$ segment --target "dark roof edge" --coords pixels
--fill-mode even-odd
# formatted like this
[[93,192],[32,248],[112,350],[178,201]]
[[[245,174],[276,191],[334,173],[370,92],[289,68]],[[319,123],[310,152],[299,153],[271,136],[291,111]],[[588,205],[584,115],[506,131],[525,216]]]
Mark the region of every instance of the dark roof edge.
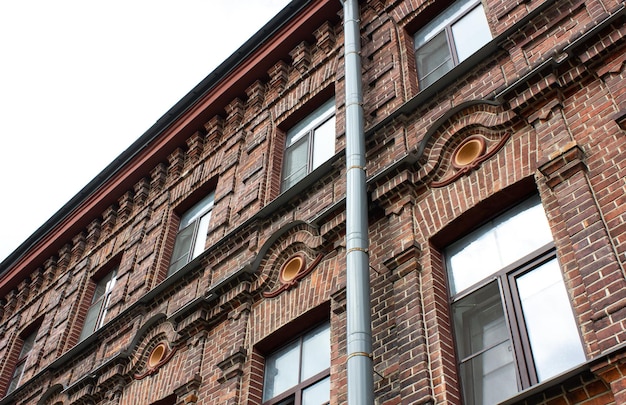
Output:
[[83,202],[123,168],[128,163],[186,112],[190,110],[197,102],[227,76],[278,31],[290,21],[313,0],[293,0],[231,55],[189,92],[160,118],[142,135],[108,165],[94,178],[0,263],[0,278],[45,236],[80,206]]

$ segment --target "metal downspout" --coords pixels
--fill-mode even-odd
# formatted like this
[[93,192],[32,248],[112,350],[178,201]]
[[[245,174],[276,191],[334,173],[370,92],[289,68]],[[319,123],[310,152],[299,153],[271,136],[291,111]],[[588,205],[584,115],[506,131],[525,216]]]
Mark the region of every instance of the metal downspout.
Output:
[[368,242],[368,205],[366,188],[364,124],[362,102],[361,53],[358,0],[342,0],[344,12],[345,85],[346,145],[347,186],[346,191],[346,257],[347,331],[347,345],[348,405],[373,405],[373,378],[370,295]]

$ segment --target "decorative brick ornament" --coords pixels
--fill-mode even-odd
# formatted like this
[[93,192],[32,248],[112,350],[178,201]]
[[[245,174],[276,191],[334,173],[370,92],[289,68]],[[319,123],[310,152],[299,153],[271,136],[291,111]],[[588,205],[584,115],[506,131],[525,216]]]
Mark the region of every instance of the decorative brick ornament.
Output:
[[285,261],[280,270],[279,277],[280,286],[276,290],[269,292],[264,292],[263,296],[267,298],[272,298],[277,296],[284,291],[288,290],[297,285],[299,281],[311,272],[319,263],[323,257],[323,253],[318,255],[308,268],[306,266],[306,260],[303,254],[296,254]]
[[499,141],[495,141],[479,134],[469,136],[460,143],[453,151],[451,157],[451,166],[441,181],[435,181],[431,183],[432,187],[443,187],[452,183],[461,177],[479,168],[482,163],[497,153],[504,145],[510,137],[510,133],[504,133]]
[[136,374],[132,377],[137,380],[140,380],[144,378],[157,372],[159,368],[168,362],[173,356],[176,351],[176,347],[172,349],[169,348],[169,345],[165,342],[160,342],[151,350],[147,356],[146,363],[145,371],[140,374]]

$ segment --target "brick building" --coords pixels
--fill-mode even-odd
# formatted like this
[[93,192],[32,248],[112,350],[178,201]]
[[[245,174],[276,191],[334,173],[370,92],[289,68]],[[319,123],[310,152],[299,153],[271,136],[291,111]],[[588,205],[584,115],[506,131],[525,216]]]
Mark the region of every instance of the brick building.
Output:
[[[369,221],[374,388],[377,404],[626,404],[626,85],[626,6],[619,0],[373,0],[360,2]],[[339,0],[295,0],[195,88],[0,265],[0,404],[346,404],[345,181],[345,111],[342,6]]]

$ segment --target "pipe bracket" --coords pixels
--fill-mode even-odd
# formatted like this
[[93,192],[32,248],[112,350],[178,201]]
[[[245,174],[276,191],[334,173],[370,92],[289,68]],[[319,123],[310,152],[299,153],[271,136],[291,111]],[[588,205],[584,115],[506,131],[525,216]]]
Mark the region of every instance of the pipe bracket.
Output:
[[352,357],[362,356],[363,357],[367,357],[371,359],[372,358],[372,354],[371,353],[363,352],[353,352],[355,353],[351,353],[347,356],[347,360],[348,360]]

